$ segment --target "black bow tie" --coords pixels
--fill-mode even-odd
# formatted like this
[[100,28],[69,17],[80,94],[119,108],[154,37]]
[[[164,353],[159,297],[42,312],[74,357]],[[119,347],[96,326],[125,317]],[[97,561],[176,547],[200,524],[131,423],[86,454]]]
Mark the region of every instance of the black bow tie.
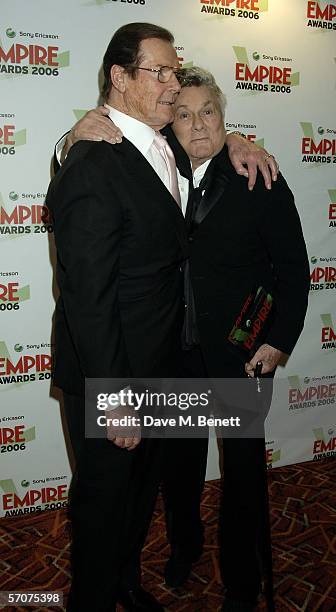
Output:
[[196,215],[198,209],[202,200],[203,194],[205,190],[210,179],[210,173],[208,173],[209,165],[207,170],[200,182],[199,187],[190,187],[186,212],[186,222],[188,231],[192,233],[193,229],[194,222]]

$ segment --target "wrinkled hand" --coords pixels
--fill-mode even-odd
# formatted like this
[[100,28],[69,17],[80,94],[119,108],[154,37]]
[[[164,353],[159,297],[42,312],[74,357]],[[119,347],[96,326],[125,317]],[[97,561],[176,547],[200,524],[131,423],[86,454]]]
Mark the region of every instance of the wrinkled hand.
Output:
[[[113,410],[105,411],[106,419],[110,419],[116,420],[115,424],[109,423],[107,422],[107,439],[111,441],[120,448],[124,448],[130,451],[131,450],[135,449],[141,440],[141,427],[138,413],[132,409],[126,406],[121,406]],[[119,420],[123,417],[133,417],[133,424],[126,426],[119,425]]]
[[228,147],[228,151],[231,162],[238,174],[248,177],[248,187],[251,191],[255,184],[257,176],[257,170],[259,169],[263,176],[266,188],[271,190],[272,181],[276,181],[279,171],[279,167],[273,155],[271,155],[263,148],[259,147],[253,143],[237,134],[227,134],[226,139],[226,143]]
[[245,364],[245,370],[249,377],[254,377],[254,369],[258,361],[262,361],[263,365],[261,374],[265,374],[273,371],[285,355],[283,352],[266,344],[262,344],[259,348],[254,355],[250,362]]
[[123,135],[121,131],[108,117],[109,111],[103,106],[89,111],[75,124],[67,136],[65,145],[62,151],[62,157],[67,155],[68,152],[72,145],[79,140],[101,141],[104,140],[110,144],[114,144],[122,142]]

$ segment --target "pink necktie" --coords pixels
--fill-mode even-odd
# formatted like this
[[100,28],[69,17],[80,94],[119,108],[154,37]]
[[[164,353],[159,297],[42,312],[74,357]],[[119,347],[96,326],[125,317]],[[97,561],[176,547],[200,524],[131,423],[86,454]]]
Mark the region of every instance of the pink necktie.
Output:
[[155,132],[155,137],[153,143],[163,158],[165,162],[168,171],[170,187],[169,191],[179,206],[181,207],[180,193],[178,187],[177,173],[175,159],[172,151],[169,145],[164,137],[159,132]]

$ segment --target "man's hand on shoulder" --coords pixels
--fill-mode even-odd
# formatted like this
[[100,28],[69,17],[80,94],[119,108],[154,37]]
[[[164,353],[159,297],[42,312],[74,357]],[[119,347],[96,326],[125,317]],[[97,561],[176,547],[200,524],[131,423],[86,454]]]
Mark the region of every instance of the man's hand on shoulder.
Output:
[[109,111],[103,106],[89,111],[75,124],[67,136],[65,144],[62,150],[61,158],[61,162],[63,162],[67,155],[72,145],[81,140],[100,141],[104,140],[111,144],[116,144],[122,141],[123,135],[121,131],[109,118]]
[[273,155],[270,155],[265,149],[258,146],[236,133],[229,133],[226,137],[226,142],[231,163],[234,167],[237,173],[242,175],[248,178],[248,189],[252,190],[256,181],[258,168],[263,175],[266,188],[271,190],[272,181],[276,181],[279,171],[279,167]]

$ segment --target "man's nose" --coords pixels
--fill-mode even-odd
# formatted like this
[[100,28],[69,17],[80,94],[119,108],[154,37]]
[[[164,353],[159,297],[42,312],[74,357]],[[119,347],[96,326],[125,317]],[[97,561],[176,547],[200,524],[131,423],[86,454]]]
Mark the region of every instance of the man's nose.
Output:
[[178,93],[181,91],[181,86],[179,82],[175,73],[172,73],[172,74],[169,81],[169,86],[170,90],[177,94]]
[[193,119],[192,128],[197,131],[199,131],[203,129],[204,125],[204,123],[202,119],[199,115],[194,115]]

